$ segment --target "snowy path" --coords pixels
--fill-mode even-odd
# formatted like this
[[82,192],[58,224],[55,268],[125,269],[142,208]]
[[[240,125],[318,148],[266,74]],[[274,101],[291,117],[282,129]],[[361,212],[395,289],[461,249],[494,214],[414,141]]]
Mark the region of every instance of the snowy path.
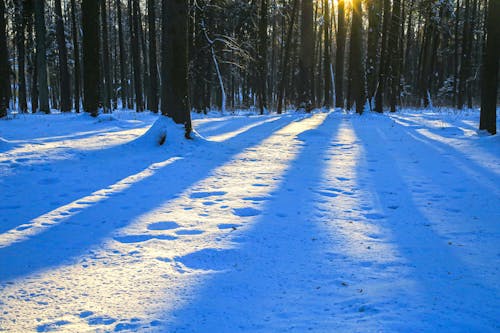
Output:
[[278,332],[430,332],[497,332],[500,328],[500,224],[500,143],[497,137],[479,137],[474,130],[475,114],[460,117],[410,112],[400,114],[355,116],[336,113],[298,115],[198,119],[194,127],[210,141],[157,148],[128,143],[145,131],[155,117],[146,114],[136,119],[125,113],[117,120],[96,122],[84,116],[55,116],[0,123],[0,165],[0,331],[19,332],[31,331]]

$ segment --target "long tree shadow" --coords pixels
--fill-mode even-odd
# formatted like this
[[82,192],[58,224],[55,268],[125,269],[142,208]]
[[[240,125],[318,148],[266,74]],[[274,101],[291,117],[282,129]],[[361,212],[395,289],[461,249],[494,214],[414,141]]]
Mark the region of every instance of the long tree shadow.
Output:
[[[499,303],[496,271],[490,267],[498,262],[498,246],[487,253],[475,253],[474,249],[461,248],[460,239],[451,239],[440,231],[450,228],[467,232],[469,236],[478,228],[494,229],[493,239],[498,236],[498,227],[493,227],[490,221],[480,221],[481,226],[471,224],[469,219],[461,218],[466,214],[475,213],[445,210],[448,203],[445,196],[456,187],[457,178],[444,179],[435,169],[448,166],[448,160],[426,143],[416,139],[414,133],[407,133],[410,129],[403,127],[390,128],[390,124],[379,122],[375,125],[369,125],[362,120],[353,123],[354,130],[365,152],[367,160],[376,163],[360,164],[357,171],[360,178],[367,179],[366,184],[378,199],[380,213],[373,222],[381,224],[390,231],[390,239],[407,260],[408,273],[404,273],[401,277],[414,279],[418,288],[408,291],[406,316],[411,314],[421,320],[414,323],[412,330],[434,330],[456,332],[492,332],[499,329],[498,314]],[[459,186],[482,188],[477,181],[457,171],[461,178]],[[418,154],[409,158],[408,146],[415,150]],[[476,240],[465,246],[485,246]],[[496,243],[490,239],[487,244],[494,247]],[[419,159],[418,165],[413,164],[415,159]],[[430,205],[438,206],[431,211]],[[427,193],[429,187],[435,191]],[[437,144],[443,149],[451,149]],[[476,166],[471,163],[471,168]]]
[[328,139],[337,133],[339,122],[330,115],[321,125],[298,135],[298,140],[291,138],[290,145],[301,145],[300,149],[282,176],[277,189],[263,198],[253,198],[261,203],[262,210],[259,216],[251,216],[247,222],[251,225],[241,231],[229,228],[228,233],[233,246],[224,250],[217,247],[207,248],[175,259],[185,266],[198,272],[203,272],[201,282],[193,287],[193,293],[186,306],[164,315],[166,324],[162,329],[171,332],[232,332],[245,331],[258,332],[262,331],[273,332],[293,331],[302,332],[320,327],[336,327],[335,318],[329,311],[340,282],[335,280],[335,268],[324,256],[323,247],[329,242],[324,239],[320,228],[314,224],[316,189],[322,181],[326,158],[323,153],[331,144]]
[[[265,123],[239,135],[222,144],[208,143],[191,152],[189,156],[162,167],[156,168],[152,174],[132,184],[121,192],[115,193],[109,193],[105,200],[89,204],[76,214],[71,215],[37,234],[21,241],[13,243],[6,247],[0,249],[0,281],[4,282],[69,262],[79,255],[86,253],[92,247],[99,244],[104,239],[109,237],[112,232],[129,224],[134,218],[150,211],[169,200],[174,198],[191,185],[204,178],[215,168],[229,161],[237,154],[249,146],[255,145],[273,133],[277,129],[297,119],[293,117],[283,117],[273,122]],[[208,145],[220,145],[221,149],[219,153],[215,158],[210,154],[214,149]],[[121,152],[121,148],[116,148],[115,153],[111,155],[117,157]],[[103,156],[108,156],[109,152],[99,152]],[[161,161],[165,161],[165,156],[157,156]],[[182,174],[182,178],[177,177],[173,178],[172,175]]]
[[[155,149],[135,149],[132,155],[129,142],[109,148],[90,152],[73,148],[70,154],[66,154],[64,160],[48,161],[44,160],[32,165],[29,161],[12,162],[18,164],[13,172],[5,172],[0,180],[2,187],[0,210],[2,213],[0,219],[0,233],[19,227],[24,228],[26,223],[42,215],[80,199],[88,196],[97,191],[107,188],[128,177],[139,173],[155,163],[160,163],[176,155],[163,147]],[[265,121],[270,121],[274,119],[263,119],[251,121],[257,126],[263,125]],[[26,186],[26,179],[30,179],[30,186]],[[240,141],[235,140],[235,145]],[[239,124],[241,128],[245,124]],[[275,124],[269,126],[280,126]],[[232,140],[228,140],[229,145]]]

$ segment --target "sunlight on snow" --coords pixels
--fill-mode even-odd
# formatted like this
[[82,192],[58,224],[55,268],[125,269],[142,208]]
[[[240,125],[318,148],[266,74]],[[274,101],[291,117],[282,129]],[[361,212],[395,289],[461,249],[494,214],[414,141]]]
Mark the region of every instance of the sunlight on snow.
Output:
[[[3,292],[7,295],[20,288],[25,288],[31,292],[36,301],[21,304],[15,300],[7,299],[5,306],[17,318],[23,318],[24,323],[36,322],[36,318],[45,318],[39,323],[49,325],[56,320],[61,320],[64,313],[74,313],[64,327],[65,331],[78,331],[87,330],[86,312],[104,320],[134,320],[134,318],[168,317],[169,313],[187,304],[212,274],[218,274],[213,270],[186,267],[178,258],[202,250],[215,250],[234,246],[232,238],[249,230],[261,212],[269,194],[277,188],[285,171],[302,147],[296,138],[299,133],[318,127],[325,119],[328,114],[317,114],[300,121],[296,121],[277,131],[257,145],[246,149],[227,163],[215,169],[204,179],[196,183],[179,195],[141,216],[134,219],[130,225],[122,229],[99,245],[92,248],[83,256],[72,259],[72,263],[36,273],[36,280],[31,280],[31,276],[19,279],[4,288]],[[109,191],[121,190],[132,182],[137,182],[173,160],[169,160],[152,166],[132,179],[124,180],[114,187],[81,199],[71,204],[81,208],[105,197]],[[38,218],[36,224],[43,229],[42,220],[47,222],[70,208],[65,206],[47,216]],[[22,237],[3,235],[2,244],[8,244]],[[57,281],[58,288],[51,289],[49,293],[43,292],[52,281]],[[250,202],[249,198],[261,198]],[[225,228],[233,224],[235,228]],[[26,231],[25,238],[31,233]]]
[[88,208],[97,203],[104,200],[117,193],[125,190],[134,184],[143,180],[155,174],[157,170],[166,166],[180,159],[176,156],[165,161],[152,164],[144,170],[136,174],[129,176],[118,182],[104,189],[98,190],[87,196],[83,197],[68,204],[51,211],[15,228],[0,234],[0,248],[7,247],[14,243],[19,242],[43,232],[53,226],[64,222],[81,211]]
[[[388,230],[383,230],[380,224],[371,223],[368,219],[359,218],[364,215],[377,217],[376,212],[381,205],[376,195],[362,190],[363,183],[356,171],[364,159],[364,149],[350,123],[343,120],[336,136],[331,142],[331,146],[325,155],[329,157],[324,172],[324,180],[320,187],[324,191],[329,191],[331,195],[322,196],[325,215],[330,213],[332,223],[323,226],[330,233],[337,238],[341,235],[342,247],[353,261],[363,261],[370,260],[376,263],[392,261],[398,256],[397,249],[389,242],[370,242],[371,236],[388,234]],[[365,211],[357,211],[354,207],[364,207]],[[371,243],[369,247],[362,245],[366,242]],[[375,213],[369,211],[370,206]]]
[[222,142],[224,141],[232,138],[257,126],[259,126],[265,123],[276,121],[280,118],[276,117],[275,118],[265,119],[265,120],[250,124],[231,132],[225,133],[208,137],[206,138],[211,141]]

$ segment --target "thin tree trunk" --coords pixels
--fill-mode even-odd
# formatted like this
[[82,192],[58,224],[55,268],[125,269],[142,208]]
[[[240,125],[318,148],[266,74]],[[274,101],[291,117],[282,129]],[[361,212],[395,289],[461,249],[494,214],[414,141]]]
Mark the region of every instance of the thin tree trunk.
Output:
[[313,87],[313,79],[312,75],[313,71],[314,47],[313,22],[313,0],[302,0],[301,21],[301,25],[300,34],[301,38],[299,58],[299,80],[298,84],[299,88],[299,107],[303,107],[306,111],[310,111],[314,108]]
[[344,108],[344,86],[343,82],[344,78],[344,65],[346,33],[346,29],[344,5],[344,0],[338,0],[338,22],[337,39],[336,62],[336,66],[335,80],[336,102],[336,107]]
[[110,52],[109,54],[110,46],[108,36],[108,21],[106,4],[106,0],[100,0],[101,9],[100,7],[101,20],[102,40],[101,44],[103,49],[102,50],[102,57],[103,73],[104,82],[103,86],[105,99],[103,102],[104,107],[106,112],[110,112],[112,109],[112,85],[111,81],[110,58]]
[[60,112],[71,112],[71,90],[69,73],[68,68],[67,51],[65,35],[64,30],[64,25],[62,12],[61,5],[61,0],[55,0],[54,4],[55,8],[56,22],[56,34],[58,47],[59,59],[59,74],[60,96]]
[[34,1],[35,5],[35,21],[36,43],[37,76],[39,104],[39,110],[47,114],[50,113],[48,84],[46,56],[46,39],[45,12],[44,8],[45,0]]
[[330,108],[332,100],[331,93],[331,75],[330,71],[331,65],[331,56],[330,52],[331,50],[330,31],[330,14],[329,1],[327,0],[323,0],[324,22],[324,35],[323,64],[323,68],[324,96],[323,107]]
[[127,65],[125,60],[126,58],[124,43],[123,28],[122,17],[121,4],[121,0],[116,0],[116,5],[118,24],[118,37],[119,49],[120,57],[119,55],[120,63],[120,91],[122,107],[123,108],[127,107],[128,97],[128,82],[126,73]]
[[260,115],[264,114],[264,109],[267,108],[267,43],[268,38],[267,34],[268,20],[268,5],[267,0],[260,0],[260,11],[259,34],[259,38],[258,73],[259,78],[258,89],[258,95]]
[[76,5],[75,0],[71,0],[71,11],[72,31],[73,47],[74,69],[74,104],[75,112],[78,113],[80,112],[80,93],[81,89],[80,88],[81,80],[80,69],[81,71],[80,64],[80,56],[78,36],[78,28],[76,20]]
[[156,30],[155,13],[156,9],[155,0],[147,0],[148,12],[148,21],[149,53],[149,67],[150,89],[149,101],[148,102],[149,110],[155,113],[159,112],[158,111],[158,78],[157,63]]
[[8,51],[7,47],[6,24],[5,11],[6,13],[5,0],[0,0],[0,118],[7,116],[7,110],[9,109],[10,93],[10,68]]

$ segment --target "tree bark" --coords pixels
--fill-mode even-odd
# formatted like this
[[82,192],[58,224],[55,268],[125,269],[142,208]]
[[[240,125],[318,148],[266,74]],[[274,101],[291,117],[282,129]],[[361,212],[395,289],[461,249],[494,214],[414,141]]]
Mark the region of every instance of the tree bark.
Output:
[[97,0],[91,1],[82,1],[82,26],[83,34],[82,38],[83,52],[83,84],[84,96],[83,103],[84,111],[88,112],[95,117],[98,115],[99,103],[99,83],[100,79],[99,60],[99,4]]
[[35,22],[36,44],[36,50],[37,75],[39,106],[39,110],[47,114],[50,113],[48,83],[46,57],[46,39],[45,12],[44,8],[45,0],[35,0]]
[[185,136],[189,139],[192,128],[188,95],[188,3],[184,0],[162,0],[162,75],[161,98],[161,109],[162,115],[170,117],[178,124],[184,124],[185,128]]
[[64,28],[63,16],[61,6],[61,0],[55,0],[54,4],[55,8],[56,22],[56,33],[58,49],[59,61],[60,101],[60,112],[71,112],[71,90],[69,73],[68,69],[68,65],[66,41],[65,37]]
[[149,67],[150,89],[149,101],[148,102],[149,110],[155,113],[159,112],[158,111],[158,79],[157,60],[156,33],[155,10],[156,12],[155,0],[148,0],[147,4],[148,8],[148,21],[149,53]]
[[7,116],[7,110],[9,109],[10,93],[10,68],[8,52],[7,46],[6,25],[6,20],[5,15],[6,9],[5,4],[5,0],[0,0],[0,118]]
[[79,48],[78,33],[79,30],[77,25],[76,16],[76,5],[75,0],[71,0],[71,10],[72,32],[73,47],[74,69],[74,104],[75,112],[78,113],[80,112],[80,97],[81,91],[80,86],[81,82],[80,54]]
[[362,41],[363,38],[362,33],[362,17],[363,17],[361,0],[353,0],[353,10],[351,30],[350,53],[350,81],[351,97],[356,106],[356,113],[361,114],[363,113],[366,99],[365,98],[365,74],[363,58]]
[[344,78],[345,51],[346,29],[344,4],[344,0],[338,0],[338,20],[337,39],[336,62],[335,85],[336,97],[336,101],[335,103],[336,107],[344,108],[344,86],[343,82]]
[[110,46],[108,36],[108,20],[106,4],[106,0],[100,0],[100,4],[101,6],[100,11],[101,17],[102,43],[101,41],[102,49],[102,61],[103,69],[102,67],[103,75],[102,76],[104,80],[103,89],[104,95],[103,93],[104,98],[103,105],[106,113],[112,111],[112,95],[113,97],[112,88],[111,76],[110,63],[110,52],[109,54]]
[[492,135],[496,134],[496,109],[498,85],[498,76],[500,56],[500,27],[497,20],[500,16],[500,0],[489,0],[488,6],[487,23],[487,37],[485,50],[483,58],[482,87],[480,122],[479,129],[488,131]]
[[18,53],[18,83],[19,87],[18,94],[18,100],[19,110],[23,113],[27,113],[27,95],[25,69],[25,59],[26,55],[25,48],[25,31],[24,16],[25,12],[23,7],[23,0],[15,0],[16,14],[15,12],[16,28],[16,45]]
[[313,103],[314,99],[312,94],[313,88],[313,72],[314,46],[313,23],[313,0],[302,0],[301,23],[301,27],[300,34],[301,38],[299,58],[299,80],[298,84],[299,88],[299,107],[303,107],[307,111],[311,111],[314,107]]

